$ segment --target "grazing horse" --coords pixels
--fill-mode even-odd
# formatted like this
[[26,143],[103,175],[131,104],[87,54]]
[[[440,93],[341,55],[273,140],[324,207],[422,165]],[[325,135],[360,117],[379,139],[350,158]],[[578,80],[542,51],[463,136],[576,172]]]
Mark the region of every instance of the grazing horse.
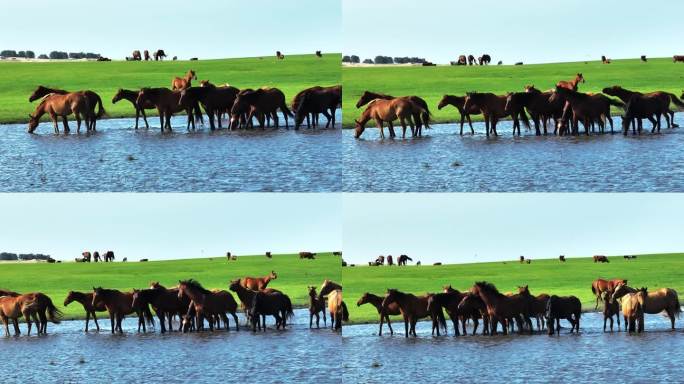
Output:
[[467,58],[468,64],[469,65],[471,66],[475,64],[476,62],[476,57],[475,59],[474,55],[470,54]]
[[403,130],[402,138],[405,138],[406,128],[406,122],[408,122],[414,137],[417,134],[413,123],[412,116],[425,113],[425,109],[417,105],[406,98],[397,98],[392,100],[380,99],[376,99],[369,103],[367,107],[362,114],[359,120],[355,120],[355,137],[359,138],[364,131],[366,123],[370,120],[374,119],[378,128],[380,129],[380,136],[384,139],[384,132],[383,123],[387,122],[390,133],[390,137],[396,137],[392,123],[394,120],[399,119]]
[[152,104],[156,107],[159,114],[161,133],[165,128],[171,131],[171,118],[173,114],[184,110],[188,116],[187,129],[189,132],[191,124],[194,131],[195,125],[193,110],[197,116],[201,116],[201,112],[197,103],[192,104],[186,103],[180,105],[181,91],[173,91],[166,88],[142,88],[139,92],[136,101],[138,105]]
[[[256,291],[253,297],[250,311],[250,315],[253,331],[257,331],[257,325],[260,317],[264,317],[271,314],[276,320],[276,329],[285,329],[288,318],[292,318],[294,315],[290,298],[281,292],[274,292]],[[265,320],[263,330],[266,331]]]
[[[98,94],[89,90],[84,91],[78,91],[78,93],[83,93],[86,97],[90,106],[90,121],[91,123],[87,130],[96,130],[96,120],[101,118],[107,114],[102,104],[102,100]],[[32,102],[45,96],[52,93],[65,95],[73,92],[60,89],[54,89],[39,85],[29,97],[29,102]]]
[[545,136],[548,132],[547,127],[547,123],[551,118],[557,123],[562,116],[565,101],[560,98],[552,98],[554,92],[541,92],[532,85],[527,85],[524,92],[510,93],[507,98],[506,110],[513,109],[520,109],[525,107],[535,125],[535,129],[536,135],[541,135],[540,122],[541,120]]
[[150,61],[151,59],[150,55],[149,50],[144,50],[144,60],[146,61]]
[[135,312],[138,316],[138,333],[141,327],[146,333],[146,323],[154,327],[154,319],[148,305],[137,307],[133,307],[133,292],[124,292],[114,289],[106,289],[99,287],[93,287],[92,306],[97,307],[104,305],[109,313],[111,326],[111,333],[118,332],[123,334],[122,323],[124,316]]
[[547,301],[549,300],[549,295],[543,293],[535,296],[530,293],[528,285],[518,287],[518,293],[523,297],[528,300],[529,304],[529,311],[530,315],[536,319],[537,325],[538,330],[544,330],[544,315],[546,308]]
[[317,117],[319,113],[324,115],[327,120],[325,128],[328,128],[331,123],[334,128],[335,122],[335,112],[337,108],[341,103],[342,89],[340,85],[331,87],[313,87],[299,93],[299,98],[295,97],[296,105],[293,100],[293,107],[295,123],[295,129],[299,129],[305,117],[307,120],[307,128],[309,125],[309,115],[314,116],[314,128],[317,124]]
[[[366,292],[362,296],[357,302],[357,307],[367,303],[373,305],[377,311],[380,316],[384,316],[384,320],[386,321],[390,331],[390,334],[393,335],[393,330],[391,325],[390,316],[395,316],[401,314],[400,309],[396,302],[388,304],[383,313],[382,307],[383,297],[372,294],[373,293]],[[382,336],[382,321],[379,328],[378,336]]]
[[155,61],[159,61],[163,60],[167,56],[164,51],[165,50],[160,49],[154,52],[154,59]]
[[620,285],[627,285],[627,279],[617,279],[607,280],[599,278],[592,282],[592,286],[591,288],[592,292],[596,297],[596,304],[595,309],[598,309],[598,304],[602,297],[602,293],[607,291],[614,292],[616,288]]
[[620,304],[616,300],[610,300],[613,292],[608,290],[601,293],[601,298],[604,303],[603,315],[604,317],[603,330],[605,333],[606,329],[607,320],[610,320],[610,331],[612,332],[614,323],[613,316],[616,316],[617,322],[617,327],[619,332],[620,328]]
[[210,83],[206,82],[201,87],[189,87],[182,90],[179,102],[180,105],[193,105],[199,102],[204,108],[209,118],[210,126],[211,131],[215,129],[214,118],[217,120],[219,130],[222,126],[221,115],[230,109],[234,103],[240,91],[237,87],[227,86],[217,87]]
[[172,80],[172,84],[171,90],[182,90],[191,87],[192,80],[197,80],[196,74],[194,70],[190,69],[185,75],[184,77],[176,77]]
[[412,258],[411,258],[406,255],[400,255],[397,262],[398,266],[405,266],[407,265],[407,261],[413,261]]
[[684,62],[684,55],[674,55],[673,58],[673,62],[675,63],[680,62]]
[[609,263],[609,258],[608,260],[607,256],[601,255],[594,255],[593,257],[593,261],[594,263],[598,262],[605,263]]
[[461,320],[462,322],[463,334],[466,335],[465,321],[469,318],[473,319],[473,323],[474,325],[472,333],[474,335],[476,334],[479,323],[478,319],[483,319],[483,330],[482,335],[489,335],[489,316],[487,312],[487,308],[484,302],[480,297],[480,296],[471,292],[466,292],[459,304],[458,302],[457,310],[462,316]]
[[342,294],[342,290],[336,289],[331,292],[328,296],[328,310],[330,315],[331,321],[332,329],[337,330],[341,330],[343,322],[349,321],[349,315],[347,307],[343,299]]
[[141,52],[138,50],[134,50],[132,53],[132,60],[135,61],[141,61],[142,59]]
[[388,289],[381,306],[382,311],[380,317],[381,327],[383,322],[385,315],[389,310],[391,304],[396,303],[404,319],[405,327],[405,338],[411,335],[416,336],[415,325],[419,319],[430,316],[427,306],[430,295],[418,296],[408,293],[401,292],[396,289]]
[[265,289],[271,280],[277,279],[277,275],[275,271],[271,271],[267,276],[261,277],[244,277],[240,279],[240,285],[246,288],[257,291]]
[[240,115],[244,110],[249,110],[247,120],[249,121],[256,116],[262,130],[265,126],[263,117],[268,116],[273,119],[275,127],[279,128],[279,118],[277,114],[279,108],[284,117],[286,128],[289,128],[288,118],[293,116],[285,101],[285,96],[283,92],[277,88],[258,88],[260,89],[240,92],[237,96],[231,109],[231,126],[235,125],[239,120]]
[[[661,288],[651,292],[644,288],[636,290],[624,284],[620,284],[615,289],[610,299],[613,301],[628,294],[639,294],[638,299],[644,313],[653,314],[657,314],[661,312],[665,312],[670,320],[672,329],[675,330],[675,319],[680,317],[681,311],[681,306],[680,306],[677,292],[673,289],[669,288]],[[623,312],[624,310],[624,298],[623,300]]]
[[316,288],[317,287],[311,286],[308,287],[309,302],[310,322],[309,327],[312,328],[313,317],[316,316],[316,322],[317,328],[320,328],[319,323],[320,317],[318,312],[323,312],[324,326],[327,326],[327,323],[325,307],[325,299],[317,297]]
[[460,116],[460,135],[463,135],[464,120],[467,119],[471,130],[471,134],[474,134],[474,131],[470,115],[477,115],[481,114],[481,110],[475,103],[471,103],[467,111],[464,107],[466,96],[444,95],[440,101],[438,105],[438,109],[440,110],[446,106],[451,105],[458,109]]
[[96,315],[96,312],[103,312],[107,310],[103,302],[101,302],[96,306],[93,305],[93,292],[87,292],[89,293],[74,291],[69,291],[67,296],[64,302],[64,307],[67,307],[71,302],[76,301],[82,305],[86,313],[86,317],[85,332],[88,332],[89,328],[88,328],[91,315],[96,325],[97,332],[100,330]]
[[[676,95],[663,91],[658,91],[647,93],[643,93],[629,90],[617,85],[614,86],[604,88],[602,92],[611,96],[617,97],[626,104],[636,104],[637,110],[632,111],[632,114],[643,115],[645,119],[653,115],[658,115],[658,127],[659,125],[659,115],[664,115],[666,120],[667,128],[679,126],[674,123],[674,112],[669,108],[671,102],[680,107],[684,107],[684,103],[678,99]],[[643,117],[635,116],[641,120]],[[628,117],[623,119],[629,121]]]
[[229,321],[226,313],[230,313],[234,319],[236,330],[240,330],[236,313],[237,307],[237,303],[229,292],[224,290],[214,291],[210,291],[206,289],[198,282],[190,278],[189,280],[179,281],[178,290],[178,298],[182,300],[186,297],[191,300],[194,305],[197,329],[202,331],[204,317],[208,320],[210,331],[213,331],[213,319],[217,316],[225,323],[227,332],[229,330]]
[[[445,288],[444,292],[431,295],[428,301],[428,310],[434,315],[438,309],[440,312],[442,308],[446,311],[450,318],[454,329],[455,336],[460,336],[459,325],[459,319],[461,323],[463,334],[467,335],[466,326],[466,322],[468,318],[472,318],[474,324],[478,324],[479,314],[469,313],[470,317],[466,317],[459,311],[458,307],[467,293],[458,291],[449,286]],[[438,325],[440,319],[435,319],[433,316],[433,324],[437,323]]]
[[585,78],[584,78],[582,73],[577,73],[574,79],[569,81],[559,81],[556,85],[557,88],[563,88],[568,89],[573,91],[577,91],[579,82],[585,83]]
[[497,326],[500,322],[503,329],[503,333],[507,334],[510,319],[514,319],[517,324],[519,333],[523,334],[523,321],[528,325],[531,331],[531,322],[529,318],[529,304],[527,300],[520,295],[507,296],[500,293],[493,284],[486,282],[476,282],[470,291],[480,296],[486,307],[490,322],[490,334],[494,336],[497,332]]
[[36,108],[33,114],[29,114],[28,132],[33,133],[39,124],[40,119],[45,113],[49,114],[53,122],[55,133],[59,133],[58,125],[57,121],[58,117],[62,118],[65,133],[69,132],[67,116],[73,113],[77,122],[77,131],[80,132],[81,121],[81,117],[85,117],[87,129],[90,130],[90,106],[88,100],[84,94],[80,93],[70,93],[65,95],[57,94],[50,94],[44,97],[41,102]]
[[315,259],[316,253],[315,253],[304,251],[300,252],[299,253],[299,258],[302,259]]
[[[497,137],[496,125],[500,119],[509,115],[506,111],[506,102],[507,96],[500,96],[490,93],[468,92],[464,104],[464,109],[470,109],[472,104],[474,104],[478,106],[482,112],[485,120],[486,132],[487,137],[489,137],[490,131]],[[524,110],[520,113],[524,121],[528,121],[526,124],[529,125],[529,122]]]
[[[406,99],[425,111],[415,113],[413,116],[413,120],[418,130],[418,136],[422,135],[422,126],[424,125],[426,129],[429,129],[430,113],[427,102],[423,99],[417,96],[404,96],[398,98]],[[367,104],[376,99],[392,100],[396,98],[394,96],[368,91],[364,91],[364,92],[359,99],[356,104],[357,109]]]
[[[562,87],[556,86],[556,92],[567,101],[566,110],[571,110],[573,115],[572,118],[572,126],[576,127],[581,120],[585,128],[585,133],[589,135],[589,126],[595,121],[599,121],[599,127],[602,131],[606,120],[610,123],[612,134],[613,130],[613,121],[610,115],[610,107],[615,106],[623,108],[626,106],[623,103],[612,99],[602,94],[586,94]],[[565,127],[563,118],[559,130],[563,132]]]
[[571,333],[575,330],[579,333],[581,312],[581,303],[577,297],[571,296],[560,297],[553,294],[547,301],[545,316],[549,335],[553,335],[555,333],[560,333],[560,319],[563,318],[567,320],[571,323]]
[[138,130],[138,125],[140,114],[143,118],[146,126],[146,128],[150,128],[146,118],[145,109],[154,109],[155,105],[148,100],[147,99],[143,105],[139,105],[137,102],[139,91],[136,91],[119,88],[117,92],[112,99],[112,103],[115,104],[121,100],[126,100],[130,102],[134,107],[136,112],[136,116],[135,129]]

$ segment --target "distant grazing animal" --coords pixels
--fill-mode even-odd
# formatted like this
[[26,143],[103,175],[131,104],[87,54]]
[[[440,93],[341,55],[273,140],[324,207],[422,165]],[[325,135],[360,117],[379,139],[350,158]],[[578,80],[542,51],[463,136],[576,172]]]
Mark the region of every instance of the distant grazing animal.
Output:
[[484,54],[478,58],[478,64],[481,65],[486,65],[490,64],[491,60],[491,59],[490,55],[486,54]]
[[230,258],[231,261],[237,261],[237,255],[232,255]]
[[434,261],[433,266],[440,266],[443,264],[440,262],[435,262]]
[[86,251],[82,252],[82,258],[87,262],[91,262],[92,258],[92,255],[90,251]]
[[252,290],[258,291],[266,288],[270,281],[277,279],[277,275],[275,271],[271,271],[267,276],[261,277],[244,277],[240,279],[240,283],[243,287],[248,288]]
[[402,255],[404,254],[400,255],[397,261],[398,266],[406,266],[408,261],[413,261],[412,258],[411,258],[406,255]]
[[232,252],[226,252],[226,256],[230,261],[231,255],[232,257],[231,253]]
[[647,58],[646,55],[641,55],[641,61],[643,62],[647,62]]
[[381,266],[379,265],[384,265],[385,259],[385,258],[382,254],[375,259],[375,264]]
[[460,55],[458,58],[458,62],[457,60],[456,65],[467,65],[467,57],[464,55]]
[[272,255],[270,251],[267,251],[265,254],[266,257],[268,258],[272,258]]
[[144,50],[144,60],[147,61],[151,60],[151,59],[150,55],[149,50]]
[[336,251],[332,253],[334,257],[335,256],[339,256],[338,257],[342,256],[342,252],[340,251]]
[[497,64],[497,65],[501,65],[504,63],[502,61],[498,61]]
[[561,262],[565,262],[566,260],[565,256],[564,255],[560,255],[559,257],[559,261]]
[[601,55],[601,60],[603,64],[610,64],[611,62],[611,60],[604,55],[602,57]]
[[451,105],[458,109],[460,116],[460,135],[463,135],[463,128],[465,119],[467,119],[471,130],[471,134],[474,134],[474,130],[472,124],[471,115],[477,115],[481,114],[481,110],[475,103],[471,103],[467,111],[464,107],[466,96],[444,95],[438,105],[438,109],[440,110],[446,106]]
[[525,257],[521,255],[520,257],[519,255],[519,261],[520,263],[524,263],[525,261]]
[[[380,296],[367,292],[365,292],[362,296],[357,302],[357,307],[368,303],[374,306],[380,316],[384,316],[384,321],[386,321],[388,326],[390,330],[390,334],[393,335],[393,330],[391,325],[390,316],[400,315],[400,310],[398,304],[395,302],[391,303],[385,308],[383,313],[382,303],[384,299]],[[382,322],[379,328],[378,335],[382,337]]]
[[416,266],[420,266],[421,264],[420,260],[419,262],[418,260],[416,263]]
[[524,65],[524,63],[522,62],[517,62],[513,65],[520,66]]
[[609,263],[609,260],[607,256],[601,255],[594,255],[593,258],[593,262],[595,263],[599,262],[604,263]]
[[581,312],[581,303],[577,297],[573,296],[569,296],[561,297],[554,295],[548,299],[546,307],[545,316],[549,335],[553,335],[555,333],[560,333],[560,319],[564,318],[571,323],[570,334],[575,330],[579,333]]
[[282,60],[285,58],[284,53],[283,55],[280,51],[276,51],[276,55],[277,59]]
[[185,75],[184,77],[173,77],[171,86],[172,84],[171,90],[180,90],[185,89],[191,87],[192,80],[197,80],[196,74],[194,70],[190,69]]
[[312,328],[313,318],[315,315],[317,328],[320,328],[319,323],[320,318],[319,313],[320,311],[323,314],[324,326],[327,326],[325,300],[324,298],[318,298],[316,291],[316,287],[312,286],[308,287],[309,302],[310,322],[309,327]]
[[476,64],[476,58],[471,54],[472,55],[468,55],[467,59],[468,61],[468,65],[470,65],[471,66]]
[[172,60],[175,61],[177,60],[177,56],[173,56]]
[[122,262],[127,262],[127,257],[124,257],[122,260]]
[[142,59],[141,52],[138,50],[134,50],[132,53],[132,60],[135,61],[141,61]]
[[113,262],[115,258],[114,252],[112,251],[108,251],[104,253],[104,261],[107,262]]
[[320,50],[319,50],[315,52],[316,56],[319,58],[323,57],[322,56],[322,54]]
[[525,260],[526,264],[531,264],[532,260],[531,259],[527,259]]
[[150,260],[146,258],[142,258],[144,259],[140,259],[139,262],[147,262]]
[[165,50],[159,49],[154,54],[154,59],[155,61],[159,61],[163,60],[167,56],[164,51]]
[[684,62],[684,55],[676,55],[674,56],[673,57],[673,62],[675,63],[680,62]]
[[393,258],[391,255],[389,255],[386,257],[387,263],[387,265],[390,266],[394,265]]
[[315,253],[304,251],[300,252],[299,253],[299,258],[302,259],[315,259],[316,253]]
[[197,57],[193,57],[188,60],[192,61],[196,61],[199,59]]
[[620,285],[627,285],[627,279],[617,279],[607,280],[599,278],[593,281],[591,289],[593,294],[596,296],[596,304],[595,309],[598,309],[598,304],[602,297],[602,293],[606,291],[614,292],[616,288]]

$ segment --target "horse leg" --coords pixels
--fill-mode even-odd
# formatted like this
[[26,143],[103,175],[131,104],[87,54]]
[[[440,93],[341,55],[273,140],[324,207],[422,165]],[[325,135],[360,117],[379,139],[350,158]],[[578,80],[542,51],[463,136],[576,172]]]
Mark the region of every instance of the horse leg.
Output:
[[388,129],[390,134],[390,138],[392,138],[396,137],[395,130],[394,132],[394,127],[392,121],[388,121]]
[[311,310],[310,313],[310,319],[309,328],[312,328],[312,325],[314,314]]
[[486,135],[488,138],[490,133],[489,130],[490,124],[489,117],[488,115],[484,115],[486,131]]
[[86,311],[86,317],[85,332],[88,332],[88,328],[90,317],[90,312],[88,311]]
[[405,331],[405,337],[408,338],[409,336],[409,318],[405,315],[404,314]]
[[229,320],[226,314],[222,312],[220,315],[221,315],[221,319],[224,321],[225,325],[226,331],[229,331]]
[[[400,117],[400,123],[402,127],[402,139],[406,138],[405,137],[406,129],[406,125],[404,117]],[[412,128],[412,136],[416,137],[415,136],[415,130],[414,132]]]
[[65,134],[67,132],[69,132],[69,129],[67,120],[66,116],[62,116],[62,120]]
[[111,331],[112,334],[115,333],[115,326],[114,313],[110,312],[109,315],[110,315]]
[[59,132],[57,120],[57,116],[52,112],[51,111],[50,116],[53,122],[54,128],[54,130],[55,134],[59,134]]
[[[32,326],[31,318],[31,314],[27,311],[23,313],[23,314],[25,318],[25,322],[27,323],[27,335],[31,336],[30,335]],[[39,329],[39,324],[37,324],[36,325]]]
[[158,111],[160,122],[160,127],[162,134],[164,131],[164,123],[165,121],[164,116],[164,112],[160,109],[158,109]]
[[93,319],[96,325],[96,328],[99,333],[100,329],[97,319],[95,311],[93,311],[92,314]]

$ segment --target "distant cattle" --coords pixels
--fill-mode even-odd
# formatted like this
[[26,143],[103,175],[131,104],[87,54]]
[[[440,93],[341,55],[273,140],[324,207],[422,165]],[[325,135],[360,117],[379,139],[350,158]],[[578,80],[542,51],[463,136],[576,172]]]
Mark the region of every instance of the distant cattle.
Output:
[[497,65],[501,65],[504,63],[502,61],[498,61]]
[[104,253],[104,261],[107,262],[113,262],[115,258],[114,253],[113,251],[108,251]]
[[484,54],[478,58],[478,64],[481,65],[488,65],[491,63],[491,59],[490,55],[486,54]]
[[467,61],[468,59],[468,65],[470,65],[471,66],[476,64],[476,58],[471,54],[472,55],[468,55]]
[[266,257],[268,258],[272,258],[272,255],[270,251],[267,251],[265,254]]
[[277,59],[282,60],[285,58],[284,54],[281,53],[281,51],[276,51],[276,55]]
[[172,60],[175,61],[177,61],[178,57],[177,59],[177,56],[173,56]]
[[603,255],[594,255],[593,258],[593,262],[595,263],[599,262],[604,263],[609,263],[608,257]]
[[83,251],[85,252],[82,252],[82,258],[84,262],[91,262],[92,257],[91,252],[87,251]]
[[141,53],[139,50],[134,50],[132,53],[132,55],[131,60],[136,61],[140,61],[142,60]]
[[524,263],[525,261],[525,257],[521,255],[520,257],[519,255],[519,261],[520,263]]
[[232,255],[230,258],[231,261],[237,261],[237,255]]
[[300,259],[315,259],[316,253],[308,252],[302,251],[304,252],[299,252],[299,255]]
[[164,51],[165,50],[159,49],[154,54],[154,59],[155,61],[159,61],[163,60],[167,56]]
[[516,66],[520,66],[523,65],[523,62],[516,62],[515,64]]
[[231,252],[226,252],[226,256],[229,261],[232,255]]
[[532,260],[531,259],[527,259],[525,260],[526,264],[531,264]]
[[601,60],[603,64],[609,64],[611,63],[611,59],[610,59],[605,56],[601,56]]
[[110,58],[104,57],[100,56],[102,57],[98,57],[97,60],[99,62],[110,62],[111,60]]
[[443,264],[440,262],[437,262],[433,263],[433,266],[440,266]]
[[385,258],[382,254],[375,259],[376,266],[377,265],[384,265],[385,259]]
[[[398,267],[399,266],[406,266],[408,261],[413,261],[411,258],[406,255],[402,254],[402,256],[401,254],[397,260]],[[419,265],[418,263],[417,265]]]
[[674,56],[673,57],[673,62],[684,62],[684,55],[676,55]]
[[150,55],[149,50],[144,50],[144,59],[145,61],[149,61],[151,60],[151,56]]
[[390,255],[388,255],[386,259],[387,259],[387,264],[388,266],[392,266],[394,264],[393,259],[394,258]]
[[342,256],[342,252],[340,251],[335,251],[334,253],[333,251],[333,256]]
[[55,263],[56,261],[56,260],[50,257],[48,257],[47,262],[50,263]]
[[319,58],[323,57],[322,56],[322,54],[320,50],[319,50],[315,52],[316,56]]
[[647,58],[646,55],[641,55],[640,59],[641,59],[642,62],[647,62]]
[[564,255],[560,255],[559,257],[559,261],[561,262],[565,262],[566,260]]
[[193,57],[188,60],[192,61],[198,61],[198,58],[197,57]]
[[416,263],[416,266],[420,266],[421,264],[420,260],[419,262],[418,260]]
[[624,255],[623,257],[628,260],[631,259],[635,259],[638,257],[635,255]]
[[124,257],[122,260],[122,262],[127,262],[127,257]]
[[342,267],[346,267],[347,266],[347,262],[343,260],[342,261]]
[[98,251],[95,251],[93,254],[94,262],[97,262],[102,261],[102,257],[101,259],[100,254]]
[[142,258],[144,259],[141,259],[138,261],[143,262],[147,262],[150,260],[146,258]]

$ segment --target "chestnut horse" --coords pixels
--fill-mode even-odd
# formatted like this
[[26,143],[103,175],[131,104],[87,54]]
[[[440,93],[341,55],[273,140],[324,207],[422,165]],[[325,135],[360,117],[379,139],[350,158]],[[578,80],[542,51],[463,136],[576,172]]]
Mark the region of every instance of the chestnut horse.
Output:
[[[482,112],[484,117],[487,137],[490,135],[490,130],[497,137],[496,125],[500,119],[509,115],[506,111],[506,102],[507,96],[499,96],[492,93],[467,92],[464,104],[464,109],[469,109],[473,103],[478,106]],[[527,121],[526,125],[529,125],[529,121],[523,109],[521,115],[523,121]]]
[[179,77],[175,77],[172,81],[172,85],[171,90],[182,90],[191,87],[192,80],[197,80],[196,72],[192,69],[187,72],[183,78]]
[[625,326],[625,330],[630,332],[643,332],[644,328],[644,312],[642,304],[643,300],[643,295],[641,295],[641,302],[639,299],[638,291],[634,289],[634,292],[627,293],[623,296],[621,305]]
[[[274,317],[276,322],[276,329],[285,329],[288,318],[292,318],[294,315],[290,298],[281,292],[276,292],[256,291],[253,297],[250,311],[250,315],[253,331],[257,331],[257,325],[260,317],[265,319],[265,316],[270,315]],[[266,331],[266,324],[264,319],[263,326],[263,331]]]
[[101,287],[93,287],[92,306],[96,307],[104,305],[109,313],[111,328],[111,333],[119,332],[123,334],[122,323],[124,316],[135,312],[138,317],[138,333],[141,327],[146,333],[146,323],[154,327],[154,321],[153,316],[148,306],[133,307],[133,292],[124,292],[114,289],[105,289]]
[[39,333],[47,334],[47,328],[48,318],[51,322],[58,324],[62,316],[62,312],[55,307],[50,297],[42,293],[38,292],[23,294],[23,295],[17,292],[5,290],[0,290],[0,296],[17,297],[24,296],[25,300],[34,301],[36,302],[35,312],[40,320],[35,320]]
[[59,94],[50,94],[44,97],[40,103],[36,108],[33,114],[29,114],[28,132],[33,133],[39,124],[40,119],[45,113],[49,114],[53,122],[55,133],[59,133],[58,125],[57,121],[58,117],[62,118],[65,133],[69,132],[67,116],[73,113],[77,122],[77,131],[80,132],[81,118],[85,118],[87,130],[90,130],[90,106],[87,97],[81,93],[70,93],[65,95]]
[[[610,115],[610,109],[611,105],[623,108],[626,106],[623,103],[612,99],[601,94],[588,94],[582,93],[562,87],[556,87],[556,93],[568,101],[565,110],[572,110],[572,126],[576,127],[581,120],[585,128],[585,133],[589,135],[589,127],[594,121],[598,121],[600,129],[605,127],[605,120],[609,121],[611,128],[611,132],[613,132],[613,121]],[[562,134],[566,126],[561,120],[562,126],[559,128]]]
[[[624,284],[620,284],[615,289],[611,298],[613,301],[630,293],[640,294],[639,301],[643,309],[643,313],[656,314],[662,312],[666,313],[671,322],[671,328],[675,330],[675,319],[679,317],[681,312],[681,305],[680,305],[677,292],[673,289],[669,288],[661,288],[651,292],[648,292],[647,288],[643,288],[636,290]],[[624,299],[623,306],[624,308]]]
[[343,299],[342,294],[342,290],[336,289],[329,293],[328,298],[328,309],[331,319],[332,329],[337,330],[341,330],[343,322],[349,321],[349,315],[347,307]]
[[308,286],[309,303],[310,321],[309,327],[312,328],[313,317],[315,316],[316,320],[317,328],[320,328],[319,323],[320,319],[319,312],[323,312],[324,326],[327,326],[327,323],[325,307],[325,299],[318,298],[316,291],[316,287],[312,286]]
[[[424,110],[424,111],[417,113],[413,115],[413,120],[418,130],[418,136],[422,135],[422,126],[424,125],[426,129],[429,129],[430,114],[427,102],[423,99],[417,96],[404,96],[398,98],[403,98],[408,100]],[[359,99],[356,104],[357,109],[367,104],[376,99],[382,99],[387,100],[396,99],[393,96],[369,91],[364,91],[364,92]]]
[[165,128],[171,131],[171,118],[173,114],[181,111],[185,111],[188,117],[187,124],[187,130],[190,130],[190,125],[195,130],[195,124],[193,110],[197,116],[201,116],[201,112],[197,103],[191,104],[188,103],[180,104],[181,92],[169,90],[168,88],[142,88],[139,92],[136,101],[138,105],[152,104],[156,107],[159,114],[161,133]]
[[238,88],[230,86],[217,87],[209,83],[205,83],[200,87],[189,87],[182,90],[179,102],[180,105],[194,105],[198,102],[203,106],[209,118],[210,126],[211,131],[215,129],[214,117],[218,124],[218,129],[222,128],[221,114],[230,109],[234,103],[240,90]]
[[585,78],[584,78],[582,73],[577,73],[574,79],[569,81],[559,81],[556,85],[557,89],[559,87],[575,91],[577,91],[579,82],[585,83]]
[[608,291],[614,292],[618,285],[627,285],[627,279],[617,279],[607,280],[599,278],[592,282],[591,288],[592,292],[596,297],[596,304],[595,309],[598,309],[598,305],[599,301],[603,292]]
[[[91,126],[88,127],[89,130],[96,130],[96,121],[106,115],[106,112],[103,106],[100,96],[96,93],[89,90],[79,91],[76,93],[83,93],[86,97],[90,106]],[[60,89],[54,89],[39,85],[29,97],[29,102],[32,102],[45,96],[52,93],[65,95],[73,92]],[[98,110],[96,111],[96,106]]]
[[22,316],[24,316],[28,329],[28,334],[30,334],[32,324],[31,320],[32,318],[38,327],[41,327],[37,316],[38,308],[38,304],[35,297],[31,297],[26,295],[20,295],[18,296],[0,296],[0,317],[5,327],[5,332],[6,336],[10,336],[9,325],[9,321],[12,321],[16,337],[21,333],[18,323],[18,319]]
[[328,294],[334,290],[342,290],[342,286],[339,284],[332,281],[328,279],[325,279],[322,284],[320,288],[320,290],[318,296],[320,298],[327,296]]
[[273,119],[275,127],[279,128],[279,118],[277,114],[278,108],[283,113],[287,129],[289,127],[288,116],[293,116],[285,101],[285,96],[283,92],[277,88],[261,88],[259,89],[240,92],[237,96],[231,109],[231,126],[237,122],[241,113],[248,110],[247,120],[249,121],[256,116],[261,128],[264,128],[264,117],[268,116]]
[[319,113],[324,115],[327,120],[325,128],[327,128],[332,124],[333,128],[335,124],[335,112],[337,108],[341,103],[342,89],[340,85],[329,87],[312,87],[300,94],[299,98],[295,97],[297,104],[293,103],[293,107],[295,123],[295,129],[299,128],[306,117],[308,126],[308,119],[310,115],[315,116],[314,121],[317,126],[317,117]]
[[519,295],[506,296],[500,293],[492,283],[484,282],[476,282],[470,291],[480,296],[486,306],[490,321],[490,334],[494,336],[497,332],[497,325],[501,323],[504,335],[508,332],[509,319],[514,319],[517,324],[519,333],[523,333],[523,320],[531,327],[531,322],[529,319],[529,304],[525,298]]
[[227,332],[229,329],[229,321],[226,313],[230,313],[234,319],[235,323],[236,331],[240,329],[236,313],[237,307],[237,303],[229,292],[224,290],[216,291],[210,291],[206,289],[198,282],[190,278],[189,280],[179,281],[178,290],[178,298],[182,300],[186,297],[190,299],[193,303],[196,314],[196,326],[198,330],[203,330],[203,319],[207,317],[210,331],[213,331],[213,319],[216,315],[225,323]]
[[96,325],[97,332],[100,330],[96,315],[96,312],[103,312],[107,309],[101,301],[97,306],[93,306],[93,292],[87,292],[89,293],[74,291],[69,291],[67,296],[64,302],[64,307],[66,307],[72,302],[76,301],[82,305],[86,313],[86,317],[85,332],[88,332],[89,328],[89,323],[91,315]]
[[[674,122],[674,113],[670,108],[671,102],[680,107],[684,107],[684,103],[677,98],[674,94],[662,91],[658,91],[647,93],[643,93],[629,90],[617,85],[605,88],[601,91],[608,95],[618,97],[624,104],[635,102],[641,105],[639,112],[643,115],[664,115],[666,120],[667,128],[678,127]],[[636,95],[636,102],[634,98]]]
[[401,292],[396,289],[388,289],[381,306],[382,311],[380,319],[382,325],[385,313],[389,313],[390,306],[394,303],[398,306],[404,319],[405,327],[405,337],[409,337],[409,335],[417,336],[415,329],[416,324],[419,319],[427,317],[431,314],[428,310],[427,306],[430,295],[418,296],[408,293]]
[[[365,292],[362,296],[357,302],[357,307],[368,303],[374,306],[380,316],[384,316],[384,320],[386,321],[390,331],[390,334],[393,335],[393,330],[391,325],[390,316],[395,316],[401,314],[400,309],[397,303],[393,303],[389,304],[383,314],[382,307],[383,297],[378,296],[368,292]],[[382,321],[379,328],[378,336],[382,336]]]
[[117,92],[112,99],[112,103],[115,104],[121,100],[127,100],[132,104],[135,109],[136,113],[136,118],[135,129],[138,129],[138,122],[141,114],[143,118],[146,126],[146,128],[150,128],[146,118],[145,109],[154,109],[155,105],[147,99],[141,106],[137,102],[139,91],[136,91],[119,88]]
[[396,137],[392,122],[399,118],[403,131],[402,138],[405,138],[406,128],[406,122],[408,122],[414,137],[417,134],[413,123],[412,116],[416,114],[422,114],[426,110],[405,98],[397,98],[395,99],[376,99],[369,103],[367,107],[362,114],[359,120],[355,120],[355,137],[359,138],[364,131],[366,123],[370,120],[374,119],[378,128],[380,129],[380,136],[384,139],[384,132],[383,123],[387,122],[390,133],[390,137]]
[[265,289],[271,280],[275,280],[277,277],[276,271],[271,271],[267,276],[261,277],[244,277],[240,279],[240,285],[246,288],[257,291]]
[[458,109],[460,116],[460,135],[463,135],[463,131],[464,121],[467,118],[471,130],[471,134],[474,134],[474,131],[470,115],[477,115],[481,114],[481,110],[475,103],[471,103],[467,111],[464,107],[466,96],[444,95],[440,101],[438,105],[438,109],[440,110],[446,106],[451,105]]
[[553,295],[548,299],[545,314],[545,316],[549,335],[553,335],[555,333],[560,333],[560,319],[563,318],[567,320],[571,323],[571,333],[575,330],[579,333],[581,312],[581,303],[577,297],[571,296],[560,297],[555,295]]

